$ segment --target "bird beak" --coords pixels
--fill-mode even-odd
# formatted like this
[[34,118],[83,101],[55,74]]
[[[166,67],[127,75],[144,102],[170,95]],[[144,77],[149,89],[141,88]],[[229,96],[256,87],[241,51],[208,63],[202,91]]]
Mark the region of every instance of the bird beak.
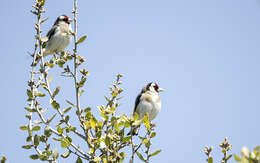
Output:
[[164,89],[160,88],[159,87],[158,92],[161,92],[166,91]]
[[72,22],[73,21],[70,17],[68,20],[68,22]]

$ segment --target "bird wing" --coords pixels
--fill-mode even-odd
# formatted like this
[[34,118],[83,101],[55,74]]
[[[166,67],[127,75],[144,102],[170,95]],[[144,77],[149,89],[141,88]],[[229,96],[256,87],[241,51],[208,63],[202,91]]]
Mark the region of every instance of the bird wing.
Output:
[[136,109],[139,103],[140,103],[140,99],[142,95],[142,93],[140,93],[136,98],[135,102],[134,113],[136,112]]
[[47,37],[47,41],[46,41],[44,42],[42,46],[44,47],[42,48],[45,48],[47,44],[48,39],[49,41],[54,34],[57,28],[57,26],[53,26],[49,31],[46,36]]
[[48,37],[49,40],[54,34],[57,28],[57,26],[53,26],[49,31],[46,36]]

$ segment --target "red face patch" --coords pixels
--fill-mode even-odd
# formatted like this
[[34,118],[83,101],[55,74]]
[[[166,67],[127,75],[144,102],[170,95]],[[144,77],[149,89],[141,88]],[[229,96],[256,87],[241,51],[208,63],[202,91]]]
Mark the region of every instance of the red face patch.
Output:
[[66,16],[65,15],[63,20],[66,22],[68,22],[68,19],[70,19]]
[[155,82],[154,88],[156,91],[160,88],[159,87]]

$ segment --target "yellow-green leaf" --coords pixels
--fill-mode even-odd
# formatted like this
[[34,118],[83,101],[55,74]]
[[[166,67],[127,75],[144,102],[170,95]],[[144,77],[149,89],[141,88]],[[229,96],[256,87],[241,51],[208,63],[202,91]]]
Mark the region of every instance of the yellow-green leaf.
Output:
[[87,37],[85,34],[84,36],[82,36],[77,42],[76,40],[76,44],[78,44],[84,42]]
[[20,126],[20,129],[23,130],[27,130],[29,128],[26,126]]
[[76,163],[83,163],[83,162],[79,156],[76,161]]
[[95,121],[92,119],[90,119],[90,124],[91,128],[95,129],[96,125]]
[[70,111],[72,107],[69,107],[63,111],[64,114]]
[[61,141],[61,147],[66,148],[68,148],[69,147],[71,143],[67,138],[63,138]]
[[150,156],[154,156],[160,153],[162,150],[158,150],[150,154]]
[[39,155],[35,154],[34,155],[30,155],[30,158],[34,160],[38,159],[39,157]]
[[213,163],[213,158],[211,157],[208,158],[208,163]]
[[60,156],[64,158],[65,158],[69,157],[70,153],[70,151],[68,151],[64,153]]
[[234,159],[239,162],[241,161],[241,159],[238,155],[234,154]]
[[156,135],[155,131],[154,133],[153,131],[150,137],[151,138],[155,137]]
[[143,121],[144,119],[144,125],[148,131],[149,129],[150,131],[150,126],[149,115],[147,114],[145,115]]
[[48,125],[53,119],[54,119],[57,114],[56,112],[51,118],[47,120]]
[[59,109],[60,107],[59,103],[57,103],[54,99],[51,103],[52,107],[56,109]]
[[54,97],[58,94],[60,90],[60,86],[58,86],[53,93],[53,97]]
[[31,129],[34,131],[39,131],[41,127],[39,126],[35,126]]
[[145,160],[143,156],[141,155],[142,154],[137,151],[136,153],[140,160],[144,161],[145,163]]
[[133,136],[129,135],[131,136],[127,136],[123,138],[123,142],[128,142],[131,138]]

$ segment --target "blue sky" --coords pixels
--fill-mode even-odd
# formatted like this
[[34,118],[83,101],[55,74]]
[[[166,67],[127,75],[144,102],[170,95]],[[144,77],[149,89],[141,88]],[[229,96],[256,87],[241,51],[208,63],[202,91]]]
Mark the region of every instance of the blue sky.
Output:
[[[157,125],[157,136],[153,142],[154,149],[163,149],[161,153],[150,162],[193,162],[197,163],[205,161],[203,150],[205,145],[213,145],[215,160],[220,161],[221,155],[218,145],[227,136],[233,146],[232,153],[238,153],[241,147],[245,145],[252,149],[255,145],[259,145],[260,84],[260,54],[260,32],[260,2],[256,0],[196,0],[163,0],[159,1],[151,0],[140,1],[136,0],[127,1],[113,0],[88,1],[79,0],[79,35],[88,35],[87,39],[79,48],[79,53],[86,58],[86,66],[91,74],[87,81],[85,94],[82,98],[82,105],[91,106],[94,110],[97,106],[105,103],[104,95],[109,93],[108,87],[115,78],[116,73],[124,73],[123,84],[124,92],[119,113],[131,114],[135,98],[142,86],[151,81],[155,81],[167,91],[161,93],[162,109],[159,115],[154,121]],[[23,108],[26,104],[26,84],[29,78],[29,72],[31,59],[26,52],[33,50],[34,32],[33,23],[35,19],[30,12],[33,1],[26,1],[4,0],[1,4],[0,16],[2,21],[0,28],[2,32],[0,70],[2,78],[0,82],[2,107],[0,111],[0,155],[5,154],[11,162],[33,162],[28,158],[29,152],[20,148],[25,142],[26,133],[19,131],[19,126],[26,124],[25,113]],[[46,15],[49,19],[42,27],[45,35],[58,15],[65,14],[71,16],[72,0],[63,1],[49,0],[46,5]],[[64,82],[66,90],[63,95],[69,97],[73,90],[68,82]],[[62,83],[65,79],[59,78],[54,84]],[[234,162],[233,158],[230,162]]]

